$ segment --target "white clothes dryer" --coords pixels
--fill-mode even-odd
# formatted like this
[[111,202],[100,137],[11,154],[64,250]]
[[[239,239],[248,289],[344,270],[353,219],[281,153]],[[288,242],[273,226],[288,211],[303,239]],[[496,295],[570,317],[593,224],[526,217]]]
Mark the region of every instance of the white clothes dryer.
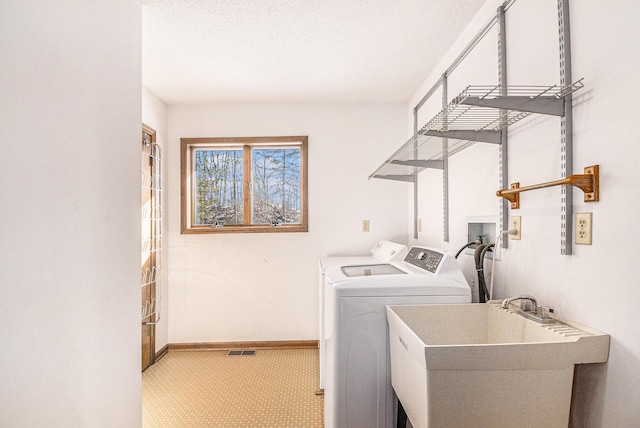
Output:
[[324,378],[325,356],[324,334],[325,322],[324,318],[325,308],[324,310],[325,298],[324,294],[325,286],[325,273],[328,268],[336,266],[342,266],[365,265],[403,260],[409,250],[406,245],[384,240],[381,240],[370,250],[370,256],[340,256],[322,257],[319,261],[319,284],[318,288],[319,296],[319,364],[320,371],[319,382],[320,394],[324,387]]
[[403,261],[368,265],[336,266],[327,269],[325,280],[325,365],[324,396],[325,412],[324,423],[326,428],[392,428],[394,424],[395,397],[391,384],[388,332],[385,305],[465,303],[471,303],[471,290],[454,257],[438,250],[413,246]]

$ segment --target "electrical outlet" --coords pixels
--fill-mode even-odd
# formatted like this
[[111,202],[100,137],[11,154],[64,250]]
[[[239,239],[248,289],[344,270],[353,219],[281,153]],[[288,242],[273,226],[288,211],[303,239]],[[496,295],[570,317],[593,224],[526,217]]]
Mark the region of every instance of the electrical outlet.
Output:
[[575,221],[575,243],[578,244],[588,245],[592,245],[592,213],[577,213]]
[[510,229],[515,229],[517,234],[509,235],[511,240],[521,240],[521,216],[512,216],[511,219],[511,224]]
[[362,223],[362,231],[365,232],[369,232],[370,228],[370,224],[369,220],[363,220]]

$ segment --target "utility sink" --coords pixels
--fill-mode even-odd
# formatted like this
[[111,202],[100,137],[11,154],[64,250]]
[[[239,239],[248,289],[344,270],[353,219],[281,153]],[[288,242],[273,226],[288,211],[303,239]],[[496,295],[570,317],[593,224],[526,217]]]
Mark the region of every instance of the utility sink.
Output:
[[462,304],[458,305],[426,305],[386,306],[389,329],[392,385],[414,428],[432,427],[498,427],[529,426],[564,427],[568,426],[574,368],[575,364],[607,362],[609,351],[609,335],[568,321],[542,324],[524,317],[514,310],[501,308],[498,304]]

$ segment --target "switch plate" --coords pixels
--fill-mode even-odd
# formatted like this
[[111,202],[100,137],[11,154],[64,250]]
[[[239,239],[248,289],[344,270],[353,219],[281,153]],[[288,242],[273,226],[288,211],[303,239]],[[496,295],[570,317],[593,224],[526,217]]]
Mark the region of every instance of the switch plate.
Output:
[[575,224],[575,243],[585,245],[592,245],[592,213],[576,213]]
[[362,223],[362,231],[365,232],[369,232],[370,228],[370,221],[368,220],[363,220]]
[[511,240],[521,240],[521,216],[512,216],[511,219],[511,225],[510,229],[515,229],[517,234],[509,235]]

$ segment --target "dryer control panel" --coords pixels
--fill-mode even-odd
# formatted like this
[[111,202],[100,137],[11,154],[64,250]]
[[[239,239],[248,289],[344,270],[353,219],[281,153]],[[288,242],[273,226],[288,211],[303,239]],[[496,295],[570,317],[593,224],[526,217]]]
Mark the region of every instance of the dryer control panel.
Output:
[[430,249],[418,247],[412,247],[404,260],[404,261],[429,272],[436,273],[437,270],[444,257],[443,253]]

